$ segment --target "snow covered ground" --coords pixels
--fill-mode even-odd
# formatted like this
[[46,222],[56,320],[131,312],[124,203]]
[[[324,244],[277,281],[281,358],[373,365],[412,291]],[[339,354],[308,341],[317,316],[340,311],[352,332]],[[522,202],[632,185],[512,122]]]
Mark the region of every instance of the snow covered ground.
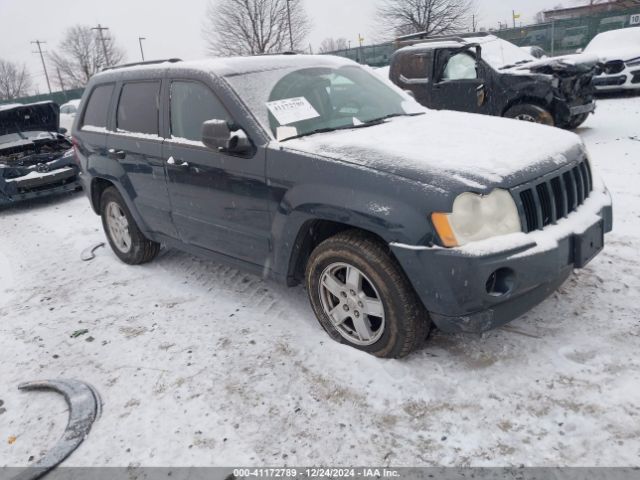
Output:
[[[104,238],[100,223],[83,195],[29,203],[0,212],[0,400],[0,465],[22,466],[54,444],[66,426],[67,413],[63,398],[50,393],[20,393],[16,386],[23,381],[50,378],[78,378],[92,383],[103,395],[104,412],[81,447],[64,464],[70,466],[263,465],[528,465],[619,466],[640,464],[640,256],[640,97],[600,100],[598,111],[579,132],[590,148],[594,164],[610,187],[615,201],[615,232],[608,236],[606,250],[586,269],[578,272],[557,293],[524,317],[483,337],[435,333],[425,349],[401,361],[382,361],[330,341],[317,323],[301,288],[289,290],[226,266],[169,250],[151,265],[134,268],[120,263],[109,249],[99,249],[93,262],[81,262],[80,252]],[[89,332],[72,339],[73,332],[85,329]]]

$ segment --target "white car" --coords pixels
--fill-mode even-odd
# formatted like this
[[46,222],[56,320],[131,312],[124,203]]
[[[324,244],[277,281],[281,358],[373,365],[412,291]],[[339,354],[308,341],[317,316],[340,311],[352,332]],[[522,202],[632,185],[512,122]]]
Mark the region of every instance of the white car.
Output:
[[75,117],[80,105],[80,99],[72,100],[67,103],[63,104],[60,108],[60,128],[65,128],[69,134],[71,131]]
[[609,31],[599,34],[589,43],[584,52],[598,56],[604,65],[604,72],[594,78],[593,82],[596,89],[600,91],[623,90],[640,89],[640,27],[630,27],[622,29]]

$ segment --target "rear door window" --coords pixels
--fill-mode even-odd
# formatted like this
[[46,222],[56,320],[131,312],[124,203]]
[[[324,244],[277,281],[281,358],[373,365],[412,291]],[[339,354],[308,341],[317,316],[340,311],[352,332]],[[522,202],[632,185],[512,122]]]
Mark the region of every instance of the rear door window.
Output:
[[83,125],[98,127],[106,127],[108,119],[108,112],[111,98],[114,88],[113,84],[97,86],[93,91],[89,99],[87,107],[84,114]]
[[195,141],[202,141],[202,126],[205,121],[215,119],[231,121],[231,117],[214,93],[206,86],[198,82],[180,81],[174,81],[171,85],[171,99],[170,103],[171,111],[171,138],[184,139]]
[[124,132],[139,133],[153,135],[159,135],[159,104],[160,82],[138,82],[134,83],[128,83],[123,86],[119,101],[117,112],[117,130]]
[[427,56],[424,54],[415,54],[404,56],[401,61],[401,72],[407,79],[423,79],[427,77]]

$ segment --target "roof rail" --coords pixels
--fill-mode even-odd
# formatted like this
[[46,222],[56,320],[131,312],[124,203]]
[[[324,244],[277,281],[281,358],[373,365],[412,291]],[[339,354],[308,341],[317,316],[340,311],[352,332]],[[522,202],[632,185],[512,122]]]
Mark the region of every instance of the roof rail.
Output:
[[425,42],[434,41],[444,41],[448,40],[457,41],[464,41],[465,38],[485,37],[493,34],[490,32],[473,32],[451,35],[429,36],[426,31],[407,35],[396,38],[396,42],[400,42],[414,40],[424,40]]
[[102,68],[104,69],[101,71],[106,71],[137,66],[151,65],[165,63],[165,62],[174,63],[181,62],[182,60],[178,58],[169,58],[171,59],[166,59],[149,61],[137,62],[119,65]]

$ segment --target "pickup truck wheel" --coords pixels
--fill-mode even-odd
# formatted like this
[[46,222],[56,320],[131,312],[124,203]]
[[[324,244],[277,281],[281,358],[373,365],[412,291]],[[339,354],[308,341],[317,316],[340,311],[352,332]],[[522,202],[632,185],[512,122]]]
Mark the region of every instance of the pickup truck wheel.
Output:
[[138,228],[121,195],[113,186],[105,190],[101,197],[101,215],[104,230],[113,251],[123,262],[132,265],[138,265],[150,262],[159,254],[160,244],[147,239]]
[[359,231],[348,231],[330,238],[319,245],[312,253],[306,268],[306,283],[311,305],[321,325],[334,340],[382,358],[401,358],[420,347],[426,339],[431,325],[429,316],[397,262],[388,254],[384,246]]
[[552,126],[555,126],[555,122],[553,117],[549,111],[539,106],[532,104],[521,104],[511,107],[504,115],[504,117],[509,118]]

